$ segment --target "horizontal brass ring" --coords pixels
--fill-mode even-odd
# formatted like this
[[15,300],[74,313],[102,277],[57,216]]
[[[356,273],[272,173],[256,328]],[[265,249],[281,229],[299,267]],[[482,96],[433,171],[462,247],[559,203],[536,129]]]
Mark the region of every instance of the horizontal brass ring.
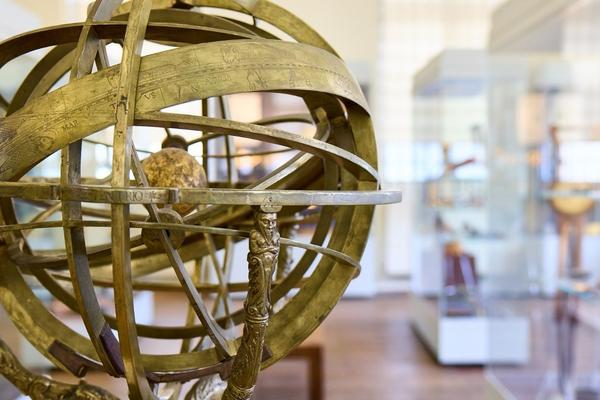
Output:
[[211,204],[232,205],[261,206],[269,205],[278,206],[343,206],[376,205],[399,203],[402,199],[402,192],[396,191],[329,191],[307,190],[268,190],[224,189],[168,188],[143,188],[139,187],[123,188],[89,185],[77,185],[65,186],[54,184],[7,182],[0,182],[0,197],[16,197],[25,199],[74,201],[111,204],[164,204],[175,198],[175,204],[183,203],[205,205]]

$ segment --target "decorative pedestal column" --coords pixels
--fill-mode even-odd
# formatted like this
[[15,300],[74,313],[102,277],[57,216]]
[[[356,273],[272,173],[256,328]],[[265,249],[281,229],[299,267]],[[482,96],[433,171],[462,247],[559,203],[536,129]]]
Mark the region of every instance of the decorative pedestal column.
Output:
[[247,400],[252,398],[258,374],[261,364],[265,335],[268,324],[271,309],[270,292],[273,274],[276,268],[280,246],[280,236],[277,229],[277,213],[282,207],[267,207],[263,206],[254,210],[254,228],[250,234],[248,261],[249,273],[249,285],[247,297],[244,304],[245,312],[245,325],[240,347],[233,363],[232,374],[229,379],[227,388],[223,396],[223,400]]

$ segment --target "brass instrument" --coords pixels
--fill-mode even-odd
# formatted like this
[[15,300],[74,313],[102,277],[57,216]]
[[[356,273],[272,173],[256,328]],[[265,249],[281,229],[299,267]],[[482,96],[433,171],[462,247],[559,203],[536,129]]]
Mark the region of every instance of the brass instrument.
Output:
[[[401,201],[400,193],[379,191],[375,137],[367,104],[360,87],[336,52],[311,28],[288,11],[266,0],[135,0],[122,4],[120,0],[96,0],[89,8],[87,20],[24,33],[0,43],[0,66],[34,49],[49,48],[10,101],[3,101],[6,115],[0,122],[0,301],[22,334],[54,365],[81,378],[91,369],[127,379],[130,399],[179,399],[183,382],[197,381],[185,398],[203,398],[211,393],[208,381],[228,382],[223,399],[251,399],[258,371],[278,361],[311,334],[339,300],[350,281],[358,275],[375,205]],[[214,139],[247,138],[283,146],[296,153],[287,162],[253,182],[233,182],[234,150],[226,145],[227,182],[219,184],[206,178],[209,143]],[[111,399],[113,395],[84,383],[70,387],[25,371],[5,347],[0,347],[1,373],[34,399]],[[191,317],[185,325],[173,327],[140,324],[135,321],[133,297],[135,291],[168,289],[186,293]],[[306,115],[283,115],[245,124],[234,120],[227,113],[226,95],[249,93],[284,93],[303,99]],[[112,131],[112,172],[104,180],[82,174],[82,143],[101,130]],[[89,339],[66,327],[33,293],[26,277],[33,276],[55,299],[82,316]],[[231,252],[234,243],[249,238],[248,283],[227,282],[227,262],[219,263],[215,251]],[[301,224],[297,217],[310,207],[317,207],[314,232],[309,244],[279,236],[277,221]],[[133,137],[133,127],[155,127],[167,133],[162,150],[141,161]],[[66,247],[43,252],[35,250],[28,241],[28,231],[62,228]],[[146,338],[183,341],[182,352],[168,355],[142,354],[138,338]],[[61,178],[27,176],[34,166],[57,152],[61,157]],[[305,254],[278,279],[273,279],[282,246],[303,248]],[[198,281],[184,263],[207,259],[213,263],[219,284]],[[116,315],[107,315],[101,307],[94,288],[113,288]],[[317,133],[308,138],[276,127],[289,121],[310,124]],[[167,107],[199,100],[203,104],[201,116],[164,111]],[[91,227],[110,230],[110,241],[100,246],[87,246]],[[149,281],[147,275],[171,268],[179,281],[175,284]],[[21,220],[14,209],[23,202],[42,209],[35,219]],[[141,52],[146,40],[169,46],[173,49],[143,56]],[[122,47],[121,63],[111,66],[106,50],[111,43]],[[207,144],[199,162],[186,151],[191,142]],[[244,308],[234,309],[229,294],[242,291],[247,292]],[[184,129],[197,135],[192,141],[172,136],[170,129]],[[209,100],[221,106],[220,116],[207,113]],[[305,276],[319,254],[323,255],[311,275]],[[62,76],[68,76],[68,84],[53,88]],[[230,327],[245,325],[241,337]],[[283,307],[271,307],[285,297],[290,297]],[[227,17],[209,13],[215,9],[228,12]],[[245,229],[244,221],[252,221],[252,230]],[[209,308],[206,299],[212,296],[214,307]],[[141,216],[131,210],[143,209]]]

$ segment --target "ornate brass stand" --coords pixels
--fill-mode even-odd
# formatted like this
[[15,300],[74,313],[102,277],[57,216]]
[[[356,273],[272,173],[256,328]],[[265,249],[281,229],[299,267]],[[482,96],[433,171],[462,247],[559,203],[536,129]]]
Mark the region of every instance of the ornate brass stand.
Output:
[[250,251],[248,255],[249,285],[247,297],[244,305],[245,313],[245,320],[244,331],[240,347],[233,363],[233,370],[222,400],[247,400],[252,397],[261,363],[265,335],[268,324],[271,309],[270,296],[272,277],[276,268],[280,247],[280,239],[276,224],[277,214],[282,207],[260,207],[254,211],[254,228],[250,234]]
[[89,385],[82,381],[76,385],[71,385],[54,381],[47,377],[33,373],[26,369],[16,358],[4,341],[0,340],[0,373],[23,393],[35,400],[117,400],[119,399],[103,389]]

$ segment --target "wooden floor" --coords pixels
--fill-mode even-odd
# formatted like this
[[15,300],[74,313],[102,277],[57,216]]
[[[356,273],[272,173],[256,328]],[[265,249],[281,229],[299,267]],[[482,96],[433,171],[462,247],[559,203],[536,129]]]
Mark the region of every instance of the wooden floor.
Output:
[[[443,368],[438,366],[424,349],[411,330],[408,311],[409,303],[408,297],[398,295],[381,297],[370,300],[344,300],[337,306],[323,324],[318,333],[319,339],[324,345],[325,363],[325,400],[481,400],[484,396],[484,380],[482,368]],[[256,400],[308,400],[306,381],[307,377],[306,365],[301,361],[283,361],[263,372],[258,385]],[[167,297],[157,299],[158,312],[160,320],[172,318],[172,310],[183,309],[176,304],[178,299]],[[91,376],[87,381],[103,385],[122,397],[127,390],[121,382],[110,382]],[[62,379],[63,375],[53,374]]]
[[[415,336],[409,322],[409,298],[404,296],[388,296],[370,300],[343,300],[322,325],[320,335],[325,345],[326,400],[481,400],[484,396],[484,377],[482,368],[443,368],[437,365]],[[301,363],[285,361],[264,372],[260,380],[258,400],[303,400],[308,398],[302,380],[305,376]]]

